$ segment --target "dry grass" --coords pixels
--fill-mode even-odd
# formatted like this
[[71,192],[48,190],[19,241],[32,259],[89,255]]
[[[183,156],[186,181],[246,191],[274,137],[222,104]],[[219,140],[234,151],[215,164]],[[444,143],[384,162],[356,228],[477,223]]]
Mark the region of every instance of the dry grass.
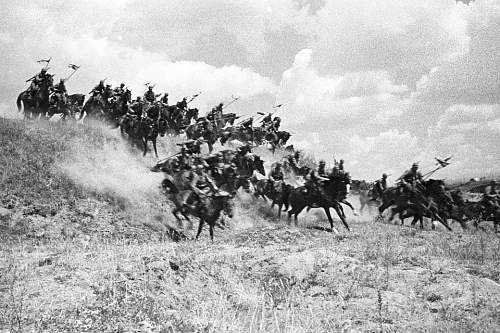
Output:
[[[2,148],[15,152],[2,169],[2,206],[8,208],[11,215],[3,215],[1,223],[3,240],[0,246],[0,328],[13,331],[92,331],[197,332],[325,332],[348,331],[385,332],[418,331],[491,332],[500,330],[500,239],[492,233],[470,232],[421,231],[413,228],[376,223],[369,219],[349,219],[353,231],[338,236],[312,227],[327,227],[326,217],[318,213],[303,216],[298,227],[288,226],[286,221],[276,221],[267,207],[244,194],[238,204],[238,213],[228,230],[216,230],[216,240],[211,244],[205,231],[201,240],[175,243],[163,235],[165,230],[134,220],[141,211],[148,217],[152,208],[162,212],[155,204],[140,206],[129,213],[128,207],[134,198],[127,189],[117,189],[112,181],[101,189],[90,183],[83,183],[58,169],[57,160],[68,161],[68,152],[73,151],[65,143],[70,136],[86,136],[94,130],[90,128],[52,124],[34,126],[0,120],[0,125],[10,132],[1,131]],[[94,136],[98,146],[115,145],[118,139],[106,136],[96,128]],[[42,154],[46,159],[34,168],[21,166],[35,163],[24,155],[28,151],[36,161]],[[168,224],[170,220],[166,206],[157,224]],[[68,130],[56,139],[50,132]],[[18,177],[30,177],[16,184]],[[31,207],[48,207],[46,211]],[[153,195],[146,200],[157,200]]]

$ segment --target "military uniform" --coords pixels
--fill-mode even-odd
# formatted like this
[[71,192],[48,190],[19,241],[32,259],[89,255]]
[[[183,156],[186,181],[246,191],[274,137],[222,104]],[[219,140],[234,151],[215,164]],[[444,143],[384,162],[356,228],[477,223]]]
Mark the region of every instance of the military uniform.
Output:
[[418,170],[418,166],[417,164],[413,164],[411,169],[404,172],[402,176],[400,178],[400,182],[399,184],[400,188],[403,192],[406,191],[407,193],[414,194],[416,189],[417,183],[421,182],[422,180],[422,176],[420,172]]
[[143,98],[146,102],[153,103],[156,101],[156,96],[152,89],[152,87],[149,87],[147,91],[145,93],[143,97]]
[[47,80],[49,83],[52,78],[52,76],[51,75],[47,73],[47,69],[43,68],[40,73],[39,73],[33,77],[27,80],[27,82],[31,81],[30,87],[28,89],[32,98],[33,98],[36,93],[39,89],[41,85],[43,85]]
[[305,186],[310,193],[314,196],[317,196],[323,193],[322,187],[323,189],[322,182],[329,180],[326,176],[325,163],[324,161],[320,161],[317,171],[311,170],[305,178]]
[[188,99],[184,98],[181,100],[183,101],[177,102],[176,106],[180,109],[182,110],[186,110],[187,108],[187,100]]
[[160,102],[166,105],[168,105],[168,93],[165,93],[161,99]]
[[140,120],[142,118],[143,110],[143,104],[140,97],[137,97],[136,101],[133,102],[130,106],[130,114],[134,115],[135,116]]
[[284,183],[284,176],[281,164],[277,163],[270,171],[268,177],[268,187],[274,191],[278,192],[282,190]]
[[381,179],[379,179],[376,181],[372,190],[372,200],[375,200],[382,195],[382,194],[387,188],[387,176],[384,172]]
[[104,82],[105,81],[101,80],[98,85],[97,85],[93,88],[91,92],[93,95],[102,94],[104,93],[106,86],[105,88]]
[[67,90],[65,86],[64,81],[62,78],[59,83],[54,86],[54,92],[56,99],[56,101],[61,103],[64,105],[68,104],[67,103]]

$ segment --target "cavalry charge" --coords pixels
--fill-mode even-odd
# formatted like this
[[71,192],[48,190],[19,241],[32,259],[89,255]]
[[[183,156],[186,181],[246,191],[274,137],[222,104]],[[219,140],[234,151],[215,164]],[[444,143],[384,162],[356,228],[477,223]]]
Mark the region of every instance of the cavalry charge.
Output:
[[[68,77],[53,86],[53,75],[48,73],[49,58],[40,73],[27,80],[30,84],[29,88],[20,94],[17,101],[18,108],[24,112],[25,119],[49,117],[59,113],[63,120],[98,119],[114,128],[119,127],[122,134],[141,147],[145,156],[150,140],[157,156],[156,140],[158,136],[184,134],[189,140],[180,144],[180,151],[155,165],[151,171],[162,171],[166,174],[161,186],[175,206],[173,214],[181,222],[180,215],[189,220],[189,215],[200,219],[197,238],[206,222],[209,226],[210,235],[213,240],[213,230],[222,213],[231,218],[234,212],[233,199],[241,188],[259,198],[271,201],[272,207],[278,205],[278,218],[283,210],[288,212],[288,219],[294,216],[295,222],[303,209],[322,208],[328,217],[332,231],[337,232],[329,208],[334,209],[344,226],[349,230],[343,205],[355,210],[346,198],[351,194],[359,197],[362,211],[365,206],[378,206],[379,218],[386,209],[391,209],[390,220],[397,214],[403,224],[406,217],[413,217],[412,225],[419,221],[422,229],[424,216],[440,223],[450,231],[449,220],[456,221],[466,230],[468,221],[472,220],[478,226],[479,221],[492,220],[496,231],[500,220],[500,197],[494,180],[489,184],[479,201],[467,201],[461,191],[447,188],[442,180],[425,179],[439,169],[447,166],[450,162],[437,159],[439,168],[422,176],[416,163],[398,179],[395,186],[387,187],[387,173],[374,183],[369,183],[363,180],[353,180],[344,168],[344,160],[336,161],[331,169],[327,170],[326,162],[321,160],[317,166],[305,161],[301,152],[290,146],[284,149],[289,153],[281,161],[273,163],[266,176],[263,159],[252,151],[252,147],[269,143],[273,152],[286,144],[292,134],[280,130],[281,119],[270,113],[261,115],[260,125],[254,127],[254,117],[242,119],[234,113],[223,113],[226,107],[238,100],[237,97],[225,105],[221,102],[203,117],[199,116],[199,110],[188,106],[199,94],[169,105],[168,93],[160,94],[154,92],[154,86],[147,84],[146,92],[132,101],[132,92],[123,84],[114,88],[103,80],[92,89],[86,103],[84,94],[68,94],[64,83],[79,67],[75,65],[69,65],[75,71]],[[228,149],[213,153],[214,145],[218,140],[222,146],[233,139],[244,143],[236,150]],[[201,144],[207,144],[209,155],[202,155]],[[303,186],[294,187],[287,180],[292,178]]]

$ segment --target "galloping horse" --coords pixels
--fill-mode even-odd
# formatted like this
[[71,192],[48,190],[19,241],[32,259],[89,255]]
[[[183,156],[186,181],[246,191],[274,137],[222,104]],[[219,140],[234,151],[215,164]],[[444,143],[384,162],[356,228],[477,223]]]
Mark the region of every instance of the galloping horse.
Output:
[[334,208],[346,229],[350,231],[348,224],[347,224],[345,215],[341,206],[341,203],[346,203],[345,198],[345,194],[347,191],[347,186],[344,181],[337,179],[331,179],[324,182],[324,192],[320,195],[314,195],[303,186],[296,188],[290,192],[288,201],[291,207],[290,211],[288,213],[288,219],[290,220],[293,214],[297,224],[297,218],[301,211],[306,207],[315,208],[323,208],[330,223],[331,228],[335,233],[339,233],[334,226],[332,217],[330,213],[330,207]]
[[48,112],[49,108],[49,101],[50,91],[53,85],[53,81],[52,76],[48,76],[50,77],[44,80],[33,95],[27,89],[19,94],[16,103],[19,112],[24,111],[24,119],[31,119],[35,118],[39,116],[46,116]]

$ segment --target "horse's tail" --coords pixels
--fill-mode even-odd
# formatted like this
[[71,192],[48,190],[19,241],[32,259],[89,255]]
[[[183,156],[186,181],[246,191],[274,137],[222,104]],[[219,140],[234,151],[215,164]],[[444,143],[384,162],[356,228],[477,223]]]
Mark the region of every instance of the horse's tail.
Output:
[[18,96],[17,101],[16,99],[16,103],[18,110],[18,112],[22,112],[24,107],[23,97],[24,93],[25,92],[21,92]]

